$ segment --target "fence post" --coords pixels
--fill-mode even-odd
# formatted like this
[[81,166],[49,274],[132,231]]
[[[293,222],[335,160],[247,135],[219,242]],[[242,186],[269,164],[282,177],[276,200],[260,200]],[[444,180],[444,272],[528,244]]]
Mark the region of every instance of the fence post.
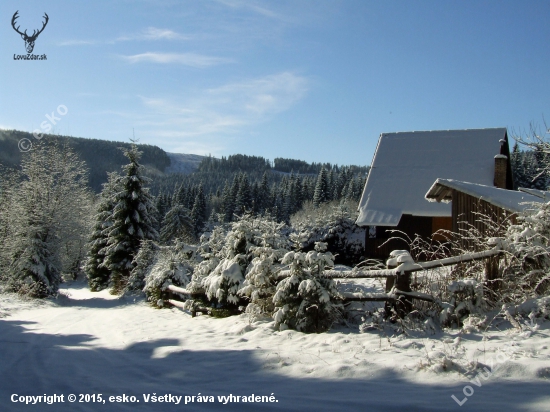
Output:
[[492,291],[496,291],[500,288],[499,271],[500,256],[496,256],[488,257],[485,264],[485,283],[488,289]]
[[[403,318],[412,311],[412,303],[411,299],[406,296],[400,295],[396,303],[396,311],[399,317]],[[401,274],[398,274],[396,279],[395,286],[399,291],[406,292],[410,292],[412,291],[410,286],[411,282],[411,272],[405,272]]]
[[[386,279],[386,283],[385,292],[388,293],[391,291],[394,286],[395,282],[395,276],[388,276]],[[392,310],[394,307],[394,303],[387,300],[386,299],[384,307],[386,315],[386,317],[388,317],[392,315]],[[389,259],[387,262],[386,268],[389,269],[395,269],[397,266],[393,259]]]

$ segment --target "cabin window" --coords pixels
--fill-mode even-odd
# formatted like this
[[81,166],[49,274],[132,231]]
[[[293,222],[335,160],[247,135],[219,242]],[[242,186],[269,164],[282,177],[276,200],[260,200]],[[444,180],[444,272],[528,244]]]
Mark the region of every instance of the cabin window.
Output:
[[368,237],[371,238],[376,238],[376,226],[369,226],[368,233]]

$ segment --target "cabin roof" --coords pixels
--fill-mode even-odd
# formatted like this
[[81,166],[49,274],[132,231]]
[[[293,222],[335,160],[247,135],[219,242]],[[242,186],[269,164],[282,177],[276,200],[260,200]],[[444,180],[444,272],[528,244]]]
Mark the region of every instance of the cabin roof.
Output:
[[449,204],[427,202],[423,195],[437,178],[454,179],[492,186],[494,179],[494,157],[501,153],[501,144],[505,149],[503,154],[509,155],[506,128],[477,129],[381,133],[359,206],[359,215],[356,223],[361,226],[397,226],[403,214],[410,214],[418,216],[451,216],[451,208]]
[[431,202],[442,202],[449,203],[452,199],[452,189],[462,192],[511,212],[516,213],[532,208],[533,203],[537,203],[544,202],[544,198],[526,192],[497,188],[493,186],[482,185],[474,183],[453,180],[451,179],[437,179],[424,197]]
[[518,190],[535,196],[540,198],[543,202],[547,202],[550,201],[550,192],[546,191],[539,190],[537,189],[525,188],[519,187]]

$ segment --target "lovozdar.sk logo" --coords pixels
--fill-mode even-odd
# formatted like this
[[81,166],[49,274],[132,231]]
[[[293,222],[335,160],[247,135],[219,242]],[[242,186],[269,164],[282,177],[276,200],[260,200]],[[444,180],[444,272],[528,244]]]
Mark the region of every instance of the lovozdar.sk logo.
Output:
[[26,50],[28,54],[26,55],[18,55],[14,54],[14,60],[46,60],[47,58],[46,54],[40,55],[41,56],[32,54],[35,45],[35,41],[45,28],[49,20],[49,16],[45,12],[43,18],[46,20],[44,20],[42,28],[37,30],[33,30],[32,35],[28,35],[26,30],[23,32],[20,31],[20,26],[16,26],[16,21],[19,16],[17,10],[13,16],[11,22],[13,28],[21,37],[24,41]]

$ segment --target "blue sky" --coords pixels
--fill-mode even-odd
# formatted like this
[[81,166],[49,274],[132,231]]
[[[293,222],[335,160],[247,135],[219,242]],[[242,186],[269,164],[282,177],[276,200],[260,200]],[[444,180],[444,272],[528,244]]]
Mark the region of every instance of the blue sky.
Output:
[[[550,1],[419,1],[300,0],[282,1],[208,0],[182,1],[144,0],[96,1],[1,1],[0,127],[34,131],[62,104],[68,112],[55,121],[53,132],[76,136],[126,141],[134,135],[143,143],[155,144],[170,152],[222,155],[241,153],[269,158],[283,157],[340,164],[370,164],[380,132],[423,130],[505,127],[513,134],[527,130],[532,121],[542,126],[544,115],[550,122]],[[44,11],[49,15],[48,25],[35,42],[34,54],[47,54],[47,61],[14,61],[14,54],[25,54],[24,42],[9,24],[16,9],[19,13],[18,26],[29,31],[40,28]]]

